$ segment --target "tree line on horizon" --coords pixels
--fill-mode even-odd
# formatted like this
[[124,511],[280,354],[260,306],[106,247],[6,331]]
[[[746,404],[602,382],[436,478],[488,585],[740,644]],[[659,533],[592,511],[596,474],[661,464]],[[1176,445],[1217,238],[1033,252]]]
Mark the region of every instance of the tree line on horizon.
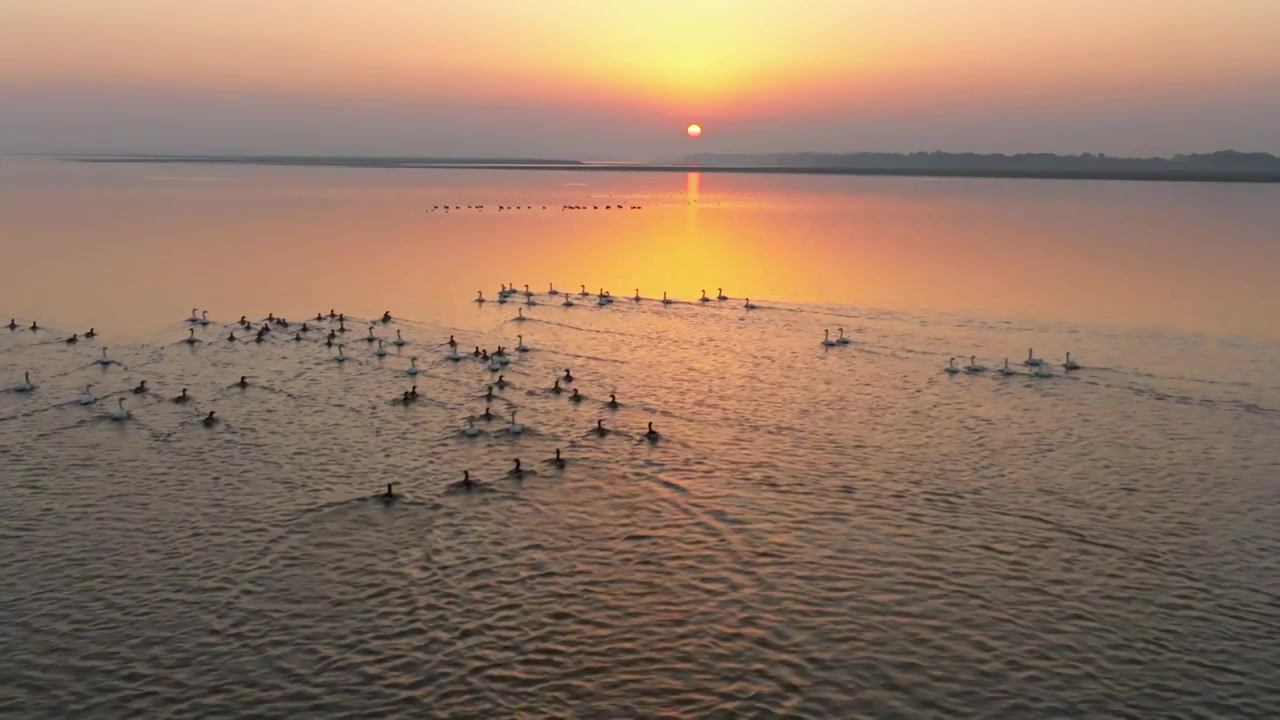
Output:
[[698,153],[685,156],[684,162],[705,165],[750,167],[760,166],[902,170],[1073,171],[1158,171],[1255,172],[1280,173],[1280,157],[1267,153],[1224,150],[1208,153],[1179,154],[1170,158],[1160,157],[1132,158],[1090,153],[1067,155],[1048,153],[989,154],[934,151],[905,153],[869,152],[838,153],[816,152],[751,153]]

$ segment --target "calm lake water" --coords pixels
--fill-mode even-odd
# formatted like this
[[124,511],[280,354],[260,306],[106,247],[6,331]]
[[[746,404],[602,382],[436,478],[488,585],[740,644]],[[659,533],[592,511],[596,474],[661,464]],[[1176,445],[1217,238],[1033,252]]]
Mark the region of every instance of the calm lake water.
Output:
[[[825,718],[1276,717],[1280,712],[1280,336],[1280,188],[1194,184],[77,164],[0,159],[0,311],[23,326],[0,338],[0,714],[16,717],[778,717]],[[462,348],[511,349],[503,369],[448,356],[450,334]],[[269,312],[294,322],[259,342],[234,322],[243,315],[260,325]],[[346,315],[344,363],[324,341],[331,308]],[[1052,371],[1040,379],[1021,363],[1030,347]],[[496,303],[501,282],[534,291]],[[946,373],[975,357],[988,371]],[[192,308],[208,311],[209,325],[187,323]],[[390,481],[400,497],[389,505],[377,498]],[[466,470],[480,485],[469,492],[455,484]],[[850,344],[823,346],[841,327]],[[110,419],[122,397],[129,419]],[[98,337],[63,342],[93,326]],[[396,402],[415,383],[419,399]],[[567,465],[545,463],[559,447]]]

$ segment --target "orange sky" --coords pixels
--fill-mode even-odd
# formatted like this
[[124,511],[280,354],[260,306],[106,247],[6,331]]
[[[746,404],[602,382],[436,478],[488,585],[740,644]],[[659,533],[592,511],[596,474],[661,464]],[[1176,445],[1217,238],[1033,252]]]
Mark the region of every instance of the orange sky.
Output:
[[[518,133],[533,152],[569,151],[576,136],[590,153],[617,142],[663,151],[689,121],[702,121],[708,132],[697,147],[671,142],[671,153],[700,149],[989,149],[1126,152],[1106,144],[1135,139],[1129,152],[1185,150],[1203,150],[1237,138],[1243,149],[1279,150],[1280,101],[1269,97],[1280,74],[1280,3],[1273,0],[969,0],[795,0],[651,0],[641,3],[600,0],[416,0],[265,0],[244,4],[222,0],[69,0],[1,2],[9,6],[0,23],[0,90],[21,101],[22,108],[1,107],[0,148],[46,143],[94,144],[85,131],[95,127],[103,143],[158,136],[143,130],[149,122],[170,142],[183,142],[173,125],[198,119],[185,140],[194,146],[253,147],[255,130],[286,141],[284,128],[306,122],[305,142],[357,148],[380,129],[398,151],[440,152],[455,147],[515,146]],[[994,147],[1001,139],[1044,144],[1033,129],[1064,112],[1084,115],[1069,147]],[[802,120],[822,147],[803,142],[793,124]],[[984,112],[1005,118],[990,132],[982,132]],[[944,114],[954,115],[961,128],[927,122]],[[416,123],[447,142],[414,137]],[[1062,136],[1057,125],[1043,139]]]

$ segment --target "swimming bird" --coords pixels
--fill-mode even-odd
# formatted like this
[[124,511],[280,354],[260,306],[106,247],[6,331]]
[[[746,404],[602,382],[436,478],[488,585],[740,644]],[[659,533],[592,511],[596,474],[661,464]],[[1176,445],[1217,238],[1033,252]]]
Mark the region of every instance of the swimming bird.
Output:
[[562,379],[566,382],[573,382],[574,378],[571,374],[570,370],[566,367],[565,373]]
[[949,361],[948,366],[943,370],[949,374],[957,374],[961,370],[954,365],[955,359],[953,356]]
[[844,345],[850,344],[851,340],[847,337],[845,337],[843,328],[838,328],[839,332],[839,336],[836,340],[837,344]]
[[345,356],[343,352],[345,345],[340,343],[338,346],[338,354],[333,358],[335,362],[342,363],[347,360],[347,356]]
[[383,312],[385,313],[382,315],[381,322],[385,324],[390,322],[392,319],[392,317],[388,310]]
[[581,402],[584,398],[584,396],[580,395],[577,388],[573,388],[572,393],[569,400],[573,402]]
[[454,335],[451,334],[446,344],[452,348],[456,349],[457,345]]
[[30,381],[29,372],[24,372],[24,380],[16,384],[12,389],[13,391],[21,393],[30,392],[36,388]]
[[200,318],[198,314],[198,308],[192,308],[190,317],[187,320],[187,322],[194,324],[199,322]]
[[371,343],[376,342],[377,338],[374,333],[374,325],[370,325],[368,330],[368,334],[365,340],[367,343]]
[[518,315],[512,320],[519,321],[524,321],[527,319],[523,315],[523,308],[518,308]]
[[550,391],[555,394],[560,394],[563,390],[560,385],[560,381],[558,378],[554,383],[554,384]]
[[294,337],[293,340],[295,342],[300,342],[303,340],[301,332],[296,332]]
[[29,329],[33,332],[39,331],[41,329],[35,321],[33,321],[33,322]]
[[522,478],[524,475],[524,471],[521,466],[520,458],[513,458],[514,467],[508,471],[508,475],[517,478]]
[[530,349],[530,347],[524,344],[522,335],[517,335],[518,343],[515,349],[518,352],[528,352]]
[[378,342],[378,349],[374,352],[375,356],[380,357],[385,357],[388,352],[385,348],[382,340],[380,339],[376,342]]
[[101,355],[95,362],[102,366],[109,366],[113,361],[109,359],[107,355],[107,348],[103,347],[101,350]]
[[609,394],[609,401],[605,404],[610,408],[615,409],[619,407],[619,404],[614,393]]
[[650,421],[648,424],[648,429],[645,435],[646,439],[651,442],[656,442],[660,438],[660,434],[653,428],[653,423]]
[[246,376],[241,376],[238,382],[233,385],[234,386],[243,389],[247,388],[249,385]]
[[390,504],[399,498],[393,493],[393,487],[396,483],[392,482],[387,484],[386,490],[378,499],[385,504]]
[[403,346],[407,343],[401,336],[401,330],[397,329],[396,332],[396,339],[392,342],[397,346]]
[[499,304],[504,304],[508,303],[509,294],[503,293],[497,296],[496,302]]
[[122,421],[129,418],[130,414],[124,407],[124,398],[119,398],[117,408],[111,411],[110,418],[115,421]]
[[203,326],[206,326],[210,324],[210,322],[207,317],[208,311],[206,310],[201,312],[201,318],[198,323]]
[[669,299],[668,295],[666,291],[663,292],[662,304],[669,305],[673,303],[673,300]]
[[410,357],[410,365],[406,371],[408,375],[415,375],[419,374],[420,370],[416,365],[416,357]]
[[477,297],[474,301],[477,303],[482,303],[487,302],[483,295],[482,291],[477,291],[478,293]]
[[406,390],[407,391],[403,391],[402,395],[399,399],[400,403],[406,406],[412,403],[413,399],[410,394],[410,392]]
[[1010,367],[1008,359],[1006,357],[1002,366],[999,370],[999,373],[1003,376],[1008,376],[1015,375],[1018,373]]
[[65,343],[69,345],[78,343],[78,335],[74,334],[66,339]]
[[511,434],[521,434],[524,430],[524,426],[516,422],[516,411],[513,411],[511,415],[511,424],[508,429]]
[[186,388],[183,388],[180,395],[176,396],[170,400],[172,402],[181,404],[188,402],[190,398]]
[[418,387],[415,383],[408,392],[408,394],[411,399],[416,401],[419,398]]
[[141,380],[137,386],[133,390],[133,394],[144,394],[148,392],[145,380]]
[[95,328],[91,327],[90,330],[83,334],[85,338],[94,338],[97,334]]
[[549,282],[549,288],[548,295],[554,296],[560,294],[560,292],[554,288],[554,284]]
[[529,286],[527,284],[523,286],[525,289],[524,294],[527,298],[531,298],[534,294],[529,290]]
[[821,343],[825,346],[834,346],[837,344],[835,340],[829,338],[829,330],[824,330],[824,339]]
[[585,285],[581,285],[581,292],[579,293],[580,297],[584,297],[584,298],[589,296],[589,292],[586,290]]
[[97,399],[92,392],[93,384],[86,385],[79,399],[79,405],[87,405],[96,403]]
[[503,366],[498,356],[493,355],[486,367],[486,369],[492,372],[497,372],[501,370]]
[[966,372],[975,373],[985,372],[987,368],[984,366],[976,363],[976,356],[971,356],[969,365],[964,368]]
[[603,420],[598,418],[597,425],[593,430],[597,435],[603,437],[610,431],[603,426]]
[[568,293],[566,293],[564,301],[560,304],[565,307],[573,307],[575,304],[571,299]]
[[716,299],[719,301],[725,301],[729,299],[728,296],[724,295],[722,287],[718,289],[718,294]]
[[197,338],[195,338],[194,333],[194,328],[189,329],[189,334],[188,338],[184,339],[183,342],[190,345],[199,342]]
[[639,289],[637,287],[635,290],[635,294],[633,298],[633,302],[641,302],[642,298],[641,298]]
[[1035,358],[1033,354],[1033,349],[1029,348],[1028,351],[1028,356],[1024,363],[1024,365],[1031,367],[1039,366],[1043,364],[1043,359]]
[[345,327],[345,322],[340,315],[339,323],[339,327],[337,328],[337,332],[347,332],[350,330]]
[[505,380],[504,376],[500,374],[494,385],[500,389],[505,389],[510,383]]
[[474,425],[474,419],[468,417],[467,424],[462,431],[465,436],[472,437],[478,435],[479,431]]
[[491,421],[494,417],[493,413],[492,413],[490,407],[486,406],[483,412],[478,416],[487,421]]
[[462,480],[457,483],[457,487],[460,489],[469,491],[474,489],[479,485],[469,477],[469,471],[464,471],[464,476]]
[[706,303],[710,302],[710,298],[706,296],[705,288],[701,292],[701,296],[699,299],[699,303]]
[[1052,377],[1053,373],[1049,369],[1047,365],[1042,364],[1034,366],[1032,374],[1033,377],[1042,378]]
[[1076,361],[1072,360],[1070,352],[1067,352],[1065,361],[1063,364],[1064,369],[1069,371],[1074,370],[1080,369],[1080,365]]
[[7,326],[12,332],[18,328],[18,324],[16,322],[16,318],[11,318],[11,322]]
[[206,417],[202,421],[203,426],[210,427],[214,425],[217,421],[215,418],[215,411],[210,411]]
[[752,303],[749,298],[746,298],[744,305],[744,309],[749,310],[757,309],[757,306]]
[[554,457],[548,460],[547,462],[561,468],[565,467],[566,461],[562,456],[560,448],[556,448]]

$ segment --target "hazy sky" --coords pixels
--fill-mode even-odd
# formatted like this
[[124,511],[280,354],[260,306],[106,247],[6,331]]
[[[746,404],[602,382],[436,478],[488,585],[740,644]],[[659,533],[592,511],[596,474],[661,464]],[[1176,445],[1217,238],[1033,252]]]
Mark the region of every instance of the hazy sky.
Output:
[[[851,150],[1095,151],[1145,155],[1232,148],[1280,153],[1280,0],[478,0],[0,0],[0,150],[460,154],[670,159],[695,151]],[[683,136],[684,125],[697,121],[706,131],[696,142]]]

